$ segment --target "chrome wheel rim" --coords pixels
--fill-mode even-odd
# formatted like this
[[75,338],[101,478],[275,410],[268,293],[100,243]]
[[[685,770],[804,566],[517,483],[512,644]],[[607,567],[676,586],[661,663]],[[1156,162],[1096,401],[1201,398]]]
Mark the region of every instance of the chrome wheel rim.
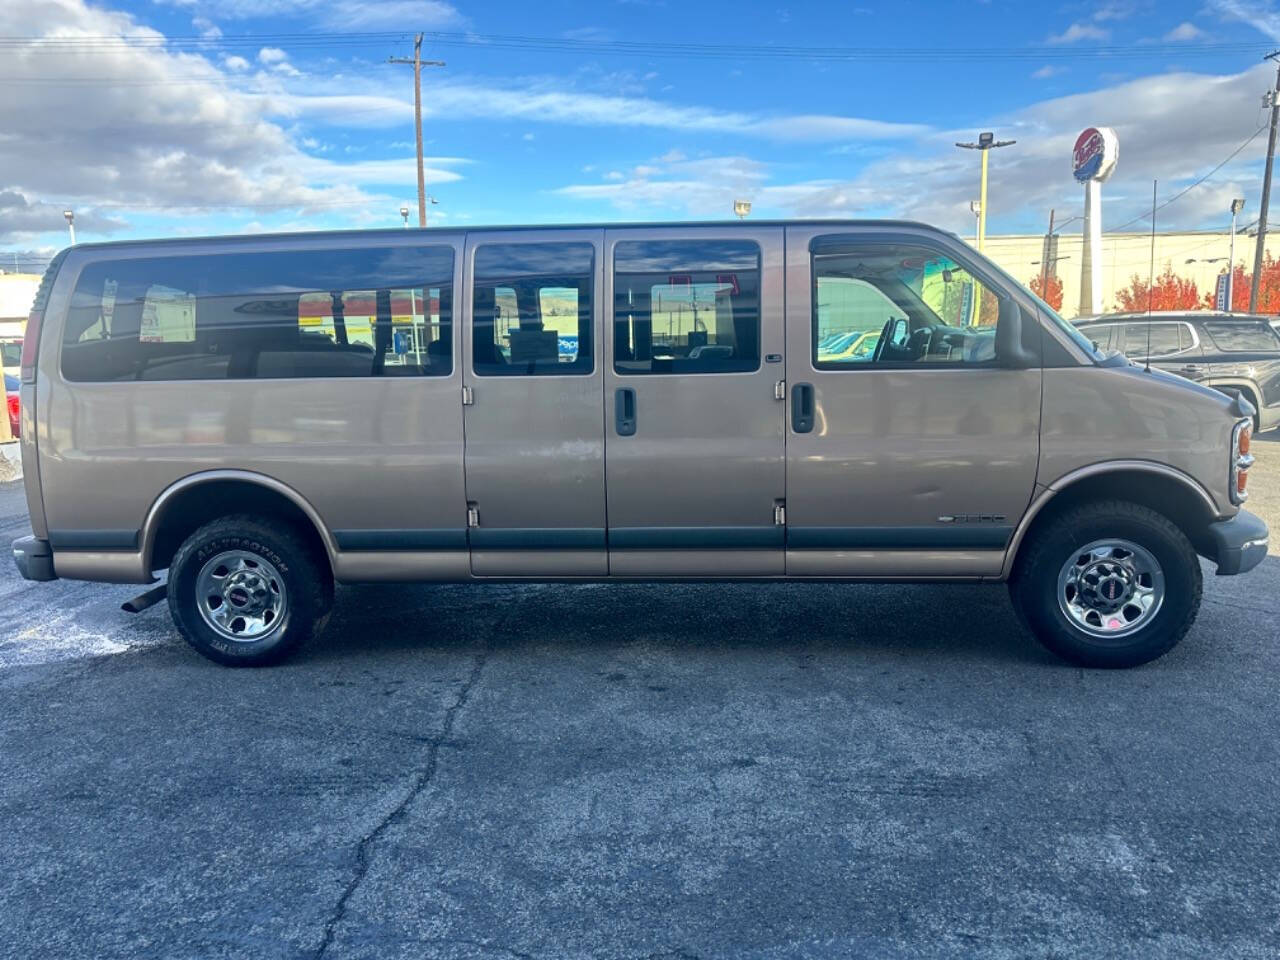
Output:
[[287,609],[287,594],[283,579],[275,567],[259,555],[244,550],[232,550],[217,554],[204,564],[196,579],[197,605],[206,624],[223,638],[240,643],[260,641],[279,629],[284,620]]
[[1092,637],[1110,640],[1128,636],[1143,628],[1157,615],[1165,595],[1165,583],[1161,567],[1153,555],[1140,545],[1122,539],[1105,539],[1086,544],[1072,554],[1062,566],[1057,583],[1057,595],[1060,610],[1074,626]]

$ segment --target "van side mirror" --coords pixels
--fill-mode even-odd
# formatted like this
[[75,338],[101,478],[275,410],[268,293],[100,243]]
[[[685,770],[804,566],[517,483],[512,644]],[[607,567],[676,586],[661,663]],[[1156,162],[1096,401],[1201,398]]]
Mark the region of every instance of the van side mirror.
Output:
[[1037,358],[1024,346],[1023,325],[1027,321],[1020,306],[1011,297],[1000,297],[996,333],[996,361],[1002,367],[1013,369],[1027,369],[1038,365]]

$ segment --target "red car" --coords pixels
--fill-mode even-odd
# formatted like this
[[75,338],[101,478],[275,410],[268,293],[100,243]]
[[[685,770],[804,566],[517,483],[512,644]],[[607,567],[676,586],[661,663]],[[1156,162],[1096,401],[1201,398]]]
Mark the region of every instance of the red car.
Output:
[[12,435],[16,440],[20,435],[20,401],[19,394],[20,384],[18,378],[6,373],[4,377],[4,383],[7,409]]

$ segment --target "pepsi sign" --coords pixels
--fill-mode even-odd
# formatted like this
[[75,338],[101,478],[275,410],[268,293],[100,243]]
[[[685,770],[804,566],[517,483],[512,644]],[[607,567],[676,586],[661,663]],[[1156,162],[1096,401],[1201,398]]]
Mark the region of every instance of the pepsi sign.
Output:
[[1099,128],[1091,128],[1084,129],[1077,139],[1073,151],[1073,173],[1076,180],[1083,183],[1095,180],[1100,181],[1106,180],[1114,169],[1118,152],[1118,141],[1113,130],[1105,127]]

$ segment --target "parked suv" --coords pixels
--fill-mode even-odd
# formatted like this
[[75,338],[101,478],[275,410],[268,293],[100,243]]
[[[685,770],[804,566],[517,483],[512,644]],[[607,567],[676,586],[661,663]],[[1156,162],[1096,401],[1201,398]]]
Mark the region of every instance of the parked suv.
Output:
[[[1018,614],[1050,649],[1081,664],[1124,667],[1157,658],[1189,631],[1201,600],[1201,555],[1225,575],[1247,572],[1267,555],[1268,528],[1246,510],[1252,404],[1101,351],[1013,279],[954,235],[906,222],[800,221],[333,233],[77,245],[58,256],[43,280],[29,324],[21,363],[22,451],[33,534],[13,544],[23,576],[155,584],[127,606],[134,611],[165,597],[179,632],[203,655],[230,666],[278,662],[325,624],[337,582],[399,581],[856,580],[1008,581]],[[830,344],[847,340],[863,348],[832,353]]]
[[1141,363],[1149,358],[1152,365],[1225,392],[1238,391],[1257,411],[1254,416],[1255,433],[1280,427],[1280,338],[1273,326],[1273,318],[1236,314],[1197,312],[1160,312],[1151,314],[1117,314],[1077,321],[1077,327],[1103,351],[1116,350]]

